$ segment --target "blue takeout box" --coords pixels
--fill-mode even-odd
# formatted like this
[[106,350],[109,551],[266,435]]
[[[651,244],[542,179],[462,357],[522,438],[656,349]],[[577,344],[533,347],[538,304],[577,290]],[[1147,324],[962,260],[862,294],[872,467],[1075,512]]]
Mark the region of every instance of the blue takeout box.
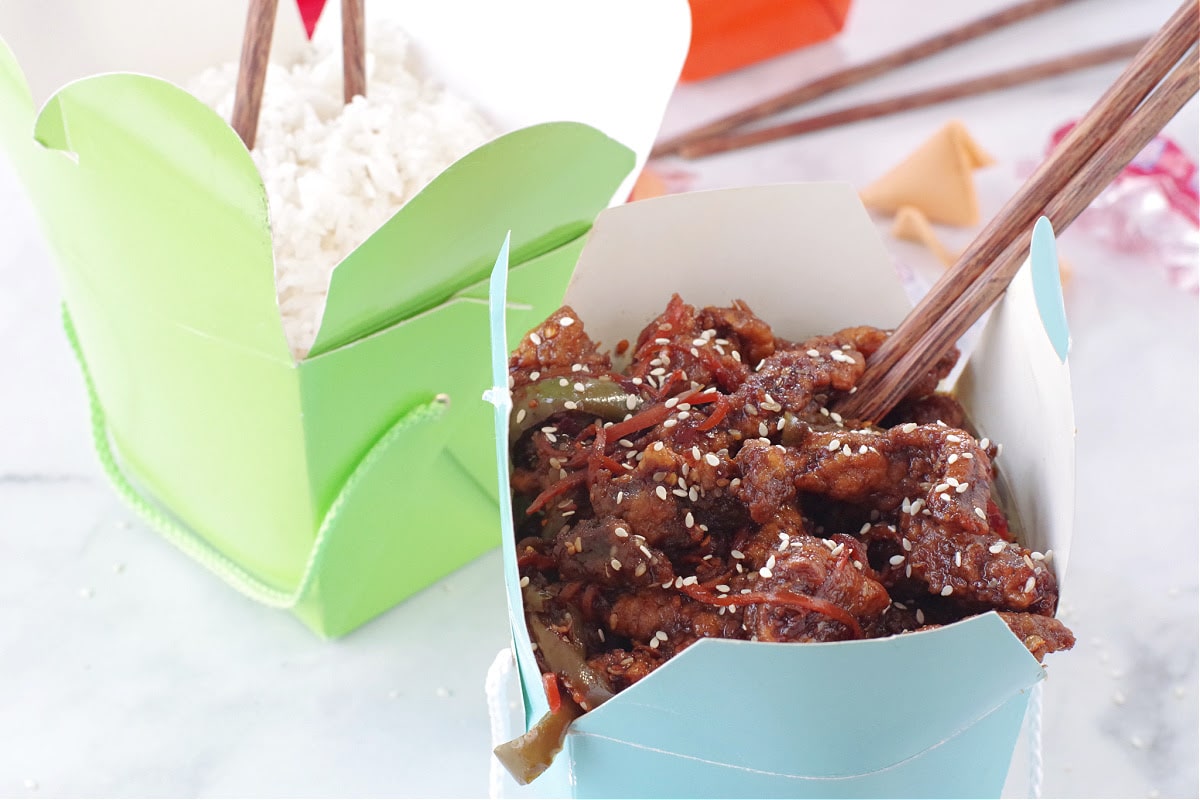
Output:
[[[882,639],[806,645],[702,639],[638,683],[572,723],[557,764],[528,788],[537,796],[610,797],[736,797],[1000,796],[1030,694],[1046,672],[996,614],[990,613],[932,630]],[[632,336],[660,312],[673,291],[697,306],[743,299],[782,336],[795,340],[860,323],[893,328],[909,307],[877,233],[850,185],[796,184],[678,195],[602,211],[577,263],[566,299],[602,347]],[[1005,445],[997,466],[1011,493],[1010,517],[1028,547],[1054,553],[1052,562],[1061,581],[1067,559],[1073,518],[1074,424],[1053,238],[1047,223],[1036,233],[1034,253],[992,315],[955,389],[981,433]],[[521,605],[509,493],[502,483],[503,554],[513,639],[527,728],[548,710]],[[494,388],[488,396],[496,406],[497,457],[503,483],[509,474],[507,356],[524,331],[505,331],[505,251],[492,278]]]

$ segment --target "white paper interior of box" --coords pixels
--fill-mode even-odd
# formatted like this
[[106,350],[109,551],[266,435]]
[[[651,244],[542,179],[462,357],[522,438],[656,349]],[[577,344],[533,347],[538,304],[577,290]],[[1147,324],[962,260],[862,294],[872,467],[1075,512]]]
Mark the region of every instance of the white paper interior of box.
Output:
[[[490,0],[389,0],[365,5],[368,26],[373,18],[395,19],[409,35],[422,63],[434,77],[474,103],[504,132],[540,122],[567,120],[588,123],[634,150],[638,157],[637,166],[615,197],[623,202],[645,161],[690,41],[690,12],[686,0],[574,0],[510,0],[501,4]],[[35,102],[40,106],[59,86],[87,75],[115,71],[145,72],[185,86],[203,69],[239,59],[246,8],[246,0],[208,0],[202,3],[148,3],[141,0],[43,0],[0,3],[0,32],[25,70]],[[294,0],[279,3],[271,59],[287,64],[304,46],[304,33]],[[340,26],[340,3],[329,0],[318,27]]]
[[[743,794],[776,794],[771,780],[795,778],[810,788],[793,790],[813,795],[853,793],[852,784],[827,780],[903,768],[911,780],[920,777],[915,761],[938,765],[938,745],[981,730],[990,741],[975,741],[971,749],[998,750],[998,774],[980,775],[982,793],[999,792],[1030,689],[1044,675],[1040,667],[996,615],[988,614],[926,632],[888,639],[799,646],[703,640],[572,726],[566,757],[580,757],[590,739],[628,745],[642,763],[640,788],[647,794],[676,794],[689,780],[679,769],[703,763],[740,774]],[[848,184],[803,184],[748,188],[668,197],[608,210],[599,215],[566,296],[592,337],[610,345],[635,333],[662,310],[674,290],[694,305],[723,304],[741,297],[783,337],[795,339],[858,324],[893,327],[907,311],[907,303],[874,228]],[[967,376],[966,405],[976,424],[1006,446],[999,466],[1013,479],[1015,512],[1026,525],[1039,525],[1027,544],[1063,554],[1054,561],[1060,582],[1071,533],[1073,500],[1073,421],[1068,374],[1040,320],[1027,265],[990,322]],[[504,570],[528,725],[547,710],[521,607],[510,503],[502,504]],[[506,387],[508,341],[503,319],[504,269],[493,272],[493,365],[496,386]],[[510,469],[506,449],[510,398],[504,387],[489,395],[497,406],[497,451],[502,482]],[[764,713],[789,733],[773,744],[747,743],[746,731],[773,729],[760,723]],[[1018,706],[1003,726],[977,727],[1012,700]],[[573,760],[573,793],[592,794],[574,782],[585,771],[593,781],[604,774]],[[731,693],[713,692],[714,676],[742,676]],[[869,688],[855,682],[855,665],[871,665]],[[918,674],[880,667],[907,657]],[[831,716],[860,722],[842,731],[827,723]],[[614,784],[597,787],[599,793],[618,790]],[[811,727],[797,721],[824,720]]]

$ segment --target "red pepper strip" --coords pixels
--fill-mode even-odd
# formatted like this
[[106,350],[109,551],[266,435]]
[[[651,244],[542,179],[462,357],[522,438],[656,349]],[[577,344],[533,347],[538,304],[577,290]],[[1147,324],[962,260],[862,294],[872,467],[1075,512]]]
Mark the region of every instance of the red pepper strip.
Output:
[[561,696],[559,690],[559,682],[557,676],[552,673],[547,673],[542,676],[543,687],[546,694],[549,705],[549,709],[551,713],[557,713],[561,705]]
[[608,437],[614,441],[625,437],[632,433],[652,427],[664,421],[673,411],[661,404],[651,407],[622,422],[617,423],[606,429]]
[[719,396],[716,400],[716,406],[705,421],[695,428],[700,431],[707,431],[713,428],[723,420],[730,411],[730,406],[727,400],[724,396]]
[[715,391],[707,392],[702,391],[695,394],[690,395],[683,401],[693,405],[699,405],[718,401],[723,397],[720,393]]
[[526,510],[527,515],[531,515],[539,511],[551,500],[584,483],[585,477],[582,473],[576,473],[562,479],[549,487],[537,496]]
[[819,613],[848,626],[856,638],[863,638],[864,634],[857,620],[842,608],[828,601],[804,594],[783,590],[777,590],[770,592],[755,592],[719,597],[711,593],[711,589],[697,584],[682,587],[683,591],[695,600],[716,606],[735,607],[763,603]]
[[619,475],[625,472],[624,466],[604,453],[607,443],[607,436],[608,430],[602,426],[596,426],[596,433],[592,450],[588,458],[588,476],[590,481],[595,480],[595,472],[602,468]]
[[517,564],[520,569],[527,567],[532,566],[539,571],[545,571],[556,567],[557,563],[553,558],[537,552],[533,552],[518,558]]

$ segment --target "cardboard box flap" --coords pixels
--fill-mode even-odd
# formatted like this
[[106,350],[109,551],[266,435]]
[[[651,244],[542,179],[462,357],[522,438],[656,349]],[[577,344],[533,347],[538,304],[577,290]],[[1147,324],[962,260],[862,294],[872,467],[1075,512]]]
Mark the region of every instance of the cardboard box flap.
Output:
[[[797,777],[851,777],[888,769],[951,740],[1044,677],[1040,667],[997,615],[988,614],[926,632],[860,642],[794,645],[711,639],[697,642],[662,667],[575,722],[572,730],[582,736],[595,735],[670,754],[716,762],[743,769],[780,772]],[[762,731],[753,740],[729,732]]]
[[971,410],[981,436],[987,436],[1003,447],[995,463],[998,487],[1004,496],[1012,525],[1028,548],[1050,554],[1061,589],[1064,581],[1073,532],[1075,484],[1075,425],[1069,366],[1065,358],[1069,345],[1053,232],[1044,218],[1035,228],[1030,259],[1015,276],[1003,299],[993,310],[978,343],[955,388],[956,396]]
[[324,313],[310,359],[435,306],[458,291],[485,278],[494,258],[495,244],[510,228],[513,232],[513,265],[519,265],[586,233],[596,213],[606,206],[635,163],[633,151],[585,124],[559,122],[526,127],[485,144],[446,169],[335,268]]
[[50,226],[54,247],[67,256],[67,282],[87,282],[90,291],[67,294],[71,305],[108,302],[130,314],[163,317],[198,334],[282,363],[291,363],[277,307],[265,190],[247,150],[227,124],[192,96],[166,81],[140,75],[112,74],[81,79],[63,88],[49,100],[35,122],[35,137],[43,146],[61,151],[78,165],[59,194],[75,207],[71,225]]
[[811,183],[742,188],[667,196],[607,210],[597,218],[564,300],[576,310],[591,336],[610,348],[623,338],[633,338],[647,322],[661,312],[671,294],[678,291],[691,305],[726,305],[735,298],[743,299],[784,337],[799,338],[861,324],[893,328],[911,308],[872,223],[849,183]]

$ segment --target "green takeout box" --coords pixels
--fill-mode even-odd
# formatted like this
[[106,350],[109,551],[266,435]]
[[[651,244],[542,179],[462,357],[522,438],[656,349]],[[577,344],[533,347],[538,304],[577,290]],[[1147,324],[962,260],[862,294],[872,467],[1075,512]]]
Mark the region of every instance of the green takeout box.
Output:
[[[487,279],[497,244],[512,229],[511,311],[516,326],[532,326],[558,305],[592,220],[615,196],[648,149],[660,119],[642,112],[637,152],[589,125],[569,120],[516,126],[453,164],[337,267],[315,345],[306,359],[294,362],[286,344],[276,300],[267,205],[262,182],[243,144],[225,122],[191,95],[161,78],[125,73],[95,75],[65,85],[38,110],[12,51],[0,40],[0,142],[27,188],[59,264],[65,326],[88,385],[96,449],[118,492],[169,540],[255,600],[292,611],[319,635],[342,635],[498,543],[491,411],[479,398],[489,381]],[[656,20],[668,34],[668,55],[657,54],[639,95],[660,113],[687,47],[686,9],[681,1]],[[497,69],[481,54],[477,69]]]

